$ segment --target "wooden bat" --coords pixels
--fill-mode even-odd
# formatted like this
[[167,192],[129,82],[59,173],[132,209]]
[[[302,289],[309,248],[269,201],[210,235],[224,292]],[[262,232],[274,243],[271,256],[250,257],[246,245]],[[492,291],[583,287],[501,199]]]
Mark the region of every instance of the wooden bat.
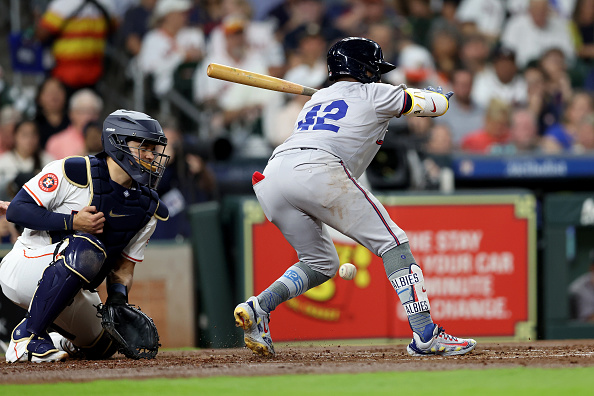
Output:
[[210,63],[207,68],[207,74],[209,77],[232,82],[265,89],[295,94],[310,96],[317,92],[317,89],[312,88],[278,78],[270,76],[215,63]]

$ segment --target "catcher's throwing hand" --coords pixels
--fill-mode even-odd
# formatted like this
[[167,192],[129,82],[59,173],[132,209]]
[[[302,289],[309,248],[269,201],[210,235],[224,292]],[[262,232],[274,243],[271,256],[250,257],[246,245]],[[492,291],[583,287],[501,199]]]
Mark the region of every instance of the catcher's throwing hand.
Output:
[[150,317],[137,308],[118,299],[114,299],[104,304],[97,306],[98,315],[102,320],[102,327],[119,346],[118,350],[128,358],[137,359],[153,359],[157,354],[159,345],[159,338],[156,326]]
[[104,214],[101,212],[96,212],[96,206],[86,206],[74,215],[73,224],[73,230],[85,232],[92,234],[99,234],[103,232],[103,228],[105,220]]

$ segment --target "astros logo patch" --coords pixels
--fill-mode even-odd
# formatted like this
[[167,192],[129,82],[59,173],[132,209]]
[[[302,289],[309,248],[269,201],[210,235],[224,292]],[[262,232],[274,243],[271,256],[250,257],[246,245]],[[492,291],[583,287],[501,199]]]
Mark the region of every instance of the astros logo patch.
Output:
[[57,188],[58,184],[58,179],[56,175],[52,173],[48,173],[41,177],[39,181],[38,185],[40,189],[46,192],[51,192],[55,190]]

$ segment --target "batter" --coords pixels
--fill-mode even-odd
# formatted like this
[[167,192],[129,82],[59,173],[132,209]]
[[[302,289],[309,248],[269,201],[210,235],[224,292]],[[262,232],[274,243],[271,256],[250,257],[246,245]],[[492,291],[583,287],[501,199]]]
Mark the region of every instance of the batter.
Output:
[[334,84],[315,93],[299,114],[293,133],[285,142],[276,148],[262,174],[257,171],[253,176],[253,188],[267,218],[277,226],[298,254],[299,262],[293,265],[276,281],[260,294],[238,305],[234,311],[236,325],[244,329],[246,346],[259,355],[273,356],[275,352],[268,324],[271,312],[281,303],[297,296],[335,276],[339,266],[339,258],[325,225],[330,226],[350,237],[382,258],[388,279],[394,288],[407,314],[414,337],[406,349],[411,356],[466,354],[474,349],[476,340],[453,337],[432,321],[422,271],[412,255],[405,232],[396,225],[380,202],[358,180],[381,147],[390,118],[406,115],[427,117],[445,115],[452,92],[445,94],[430,87],[422,90],[380,83],[382,75],[396,67],[383,59],[381,48],[375,41],[351,36],[340,41],[330,48],[327,57],[329,78]]

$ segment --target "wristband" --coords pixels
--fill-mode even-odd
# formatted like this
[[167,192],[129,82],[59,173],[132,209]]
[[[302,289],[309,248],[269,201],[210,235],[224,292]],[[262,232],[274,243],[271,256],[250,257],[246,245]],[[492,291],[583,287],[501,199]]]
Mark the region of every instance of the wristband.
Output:
[[107,299],[106,304],[110,304],[119,305],[128,303],[127,287],[125,285],[118,283],[114,283],[109,285],[107,289],[108,295]]

